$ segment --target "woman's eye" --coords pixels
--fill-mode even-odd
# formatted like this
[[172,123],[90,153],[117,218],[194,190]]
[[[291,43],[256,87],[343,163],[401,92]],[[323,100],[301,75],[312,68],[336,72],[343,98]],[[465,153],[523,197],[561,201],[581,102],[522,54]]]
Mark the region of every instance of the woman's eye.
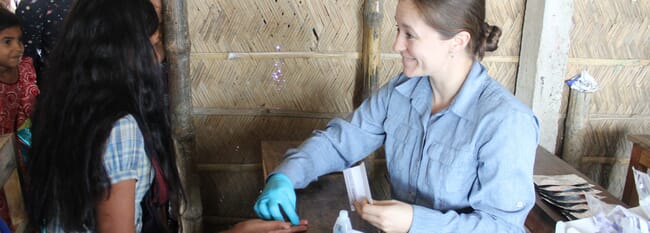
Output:
[[414,36],[410,33],[406,33],[407,38],[410,39],[414,38]]

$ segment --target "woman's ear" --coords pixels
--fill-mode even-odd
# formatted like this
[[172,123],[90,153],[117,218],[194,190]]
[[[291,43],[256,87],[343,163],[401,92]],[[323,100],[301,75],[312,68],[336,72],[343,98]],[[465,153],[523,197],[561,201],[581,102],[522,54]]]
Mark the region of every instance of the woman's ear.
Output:
[[458,32],[452,39],[452,47],[455,49],[453,50],[459,51],[464,50],[468,45],[471,39],[471,35],[466,31],[460,31],[462,32]]

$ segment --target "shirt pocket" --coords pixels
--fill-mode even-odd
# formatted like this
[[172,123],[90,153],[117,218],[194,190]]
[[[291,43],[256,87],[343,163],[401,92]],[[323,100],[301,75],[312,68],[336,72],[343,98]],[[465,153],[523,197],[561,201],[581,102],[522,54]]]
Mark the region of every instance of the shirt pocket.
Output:
[[463,148],[457,148],[441,144],[433,143],[425,155],[429,158],[428,179],[433,181],[438,187],[443,188],[442,192],[459,192],[468,193],[471,188],[473,183],[477,176],[477,161],[474,154],[471,150]]
[[401,172],[407,172],[408,165],[413,154],[416,146],[418,135],[418,130],[406,124],[396,124],[395,127],[391,127],[387,128],[387,136],[385,145],[387,165],[390,173]]

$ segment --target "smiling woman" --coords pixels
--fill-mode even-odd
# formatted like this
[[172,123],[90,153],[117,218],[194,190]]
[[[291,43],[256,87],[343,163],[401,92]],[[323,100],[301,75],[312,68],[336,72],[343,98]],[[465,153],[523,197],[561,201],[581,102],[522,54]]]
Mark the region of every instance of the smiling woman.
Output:
[[532,111],[489,75],[480,61],[486,51],[495,50],[501,30],[485,22],[485,0],[399,0],[395,11],[398,33],[392,48],[401,55],[403,71],[367,99],[348,118],[331,120],[325,130],[317,131],[298,148],[288,150],[284,160],[267,179],[267,183],[254,208],[260,217],[268,219],[283,219],[281,208],[291,221],[296,220],[294,187],[302,188],[321,175],[344,169],[363,159],[380,146],[384,147],[393,200],[356,202],[355,207],[362,218],[385,232],[524,232],[524,220],[536,201],[532,179],[536,148],[539,140],[539,125]]

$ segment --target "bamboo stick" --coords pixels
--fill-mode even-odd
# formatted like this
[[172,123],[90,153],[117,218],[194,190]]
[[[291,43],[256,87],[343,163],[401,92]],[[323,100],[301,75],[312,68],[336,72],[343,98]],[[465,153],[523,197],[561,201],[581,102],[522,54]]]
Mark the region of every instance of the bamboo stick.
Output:
[[186,0],[162,0],[163,8],[163,22],[165,50],[169,67],[168,81],[169,85],[172,128],[172,135],[177,155],[176,159],[182,186],[184,186],[185,198],[180,207],[180,231],[190,233],[203,232],[202,221],[202,208],[199,183],[199,177],[195,171],[192,156],[195,150],[194,129],[192,122],[191,83],[189,71],[189,60],[190,46],[187,17]]
[[[378,88],[379,74],[382,55],[381,50],[381,29],[383,18],[383,0],[366,0],[364,4],[364,10],[362,58],[362,76],[356,80],[355,91],[353,97],[353,104],[356,109],[364,100],[372,95]],[[365,160],[366,166],[370,179],[374,179],[376,166],[375,161],[376,153],[372,152]]]
[[[363,53],[353,52],[331,52],[327,53],[321,52],[238,52],[216,53],[207,52],[209,53],[192,53],[190,58],[197,59],[224,60],[251,60],[274,59],[282,59],[309,58],[348,59],[359,59],[363,56]],[[624,64],[628,65],[635,64],[644,64],[645,60],[624,60],[590,59],[596,64],[602,64],[619,65]],[[519,63],[519,56],[488,56],[483,59],[484,62],[515,63]],[[378,53],[380,59],[401,60],[401,55],[397,53]],[[581,64],[587,61],[583,59],[579,59],[572,63]]]
[[612,157],[596,156],[592,156],[586,155],[581,158],[581,163],[584,164],[594,164],[592,163],[599,164],[606,164],[613,165],[618,164],[625,165],[629,162],[629,158],[627,157]]
[[280,117],[303,118],[328,119],[339,117],[343,117],[347,116],[350,112],[307,112],[286,110],[276,109],[260,108],[254,109],[235,109],[213,108],[194,108],[193,113],[196,115],[226,116],[261,116]]
[[353,52],[326,53],[318,52],[228,52],[226,53],[193,53],[192,56],[194,58],[205,59],[228,60],[251,59],[249,60],[266,59],[277,59],[288,58],[292,59],[299,58],[329,58],[352,59],[359,59],[360,56],[359,53]]
[[262,163],[233,164],[212,163],[208,164],[197,164],[197,170],[201,172],[245,172],[260,171],[262,168]]

